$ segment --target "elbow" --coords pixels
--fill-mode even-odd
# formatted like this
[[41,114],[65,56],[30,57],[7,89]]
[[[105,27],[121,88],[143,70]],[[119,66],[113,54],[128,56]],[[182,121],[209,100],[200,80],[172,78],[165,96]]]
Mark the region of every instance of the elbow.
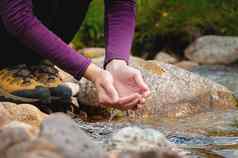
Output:
[[0,3],[0,15],[3,22],[4,26],[9,33],[16,35],[24,33],[25,29],[29,29],[29,22],[33,17],[34,19],[32,8],[32,4],[30,0],[29,1],[25,0],[5,0]]
[[30,26],[29,25],[32,20],[33,16],[23,16],[19,17],[18,15],[13,16],[11,15],[5,15],[2,19],[5,29],[11,34],[15,36],[18,36],[24,34],[24,32],[30,28]]

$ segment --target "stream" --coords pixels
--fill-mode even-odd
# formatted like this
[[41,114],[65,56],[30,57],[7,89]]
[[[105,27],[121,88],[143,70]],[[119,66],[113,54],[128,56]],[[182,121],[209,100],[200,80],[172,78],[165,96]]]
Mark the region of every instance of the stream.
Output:
[[152,128],[158,130],[164,134],[172,142],[176,144],[180,147],[191,153],[191,158],[238,158],[238,121],[235,119],[238,119],[238,112],[234,110],[230,111],[224,111],[210,112],[202,113],[192,117],[186,118],[174,119],[162,118],[158,120],[153,120],[153,118],[141,120],[134,119],[123,119],[111,121],[105,120],[101,120],[86,122],[76,117],[74,119],[80,126],[84,130],[91,136],[101,143],[105,145],[111,134],[120,129],[124,127],[131,126],[137,126],[143,128]]

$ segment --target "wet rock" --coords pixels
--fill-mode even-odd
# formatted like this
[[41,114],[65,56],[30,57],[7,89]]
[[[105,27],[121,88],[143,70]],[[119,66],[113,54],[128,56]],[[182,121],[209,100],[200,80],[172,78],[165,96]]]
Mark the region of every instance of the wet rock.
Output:
[[193,69],[191,71],[205,77],[218,83],[222,85],[223,85],[229,89],[234,92],[235,95],[238,99],[238,70],[235,68],[225,66],[217,65],[202,65],[204,66],[200,66]]
[[173,144],[168,141],[164,135],[157,130],[148,128],[142,129],[143,128],[133,127],[126,127],[113,134],[111,139],[109,141],[108,146],[108,150],[113,151],[122,151],[120,152],[126,151],[130,151],[139,152],[138,156],[143,154],[140,152],[149,153],[147,152],[152,152],[154,151],[156,155],[163,155],[167,152],[169,151],[173,153],[178,157],[180,156],[182,157],[186,155],[186,154],[183,150],[179,149]]
[[165,52],[160,52],[156,55],[155,59],[156,61],[161,62],[172,64],[177,63],[175,62],[179,62],[177,61],[179,60],[174,57]]
[[31,126],[27,124],[25,124],[21,122],[14,121],[9,124],[5,125],[4,127],[0,129],[0,137],[1,141],[0,146],[0,151],[1,155],[4,155],[7,150],[7,149],[16,144],[23,142],[29,141],[33,139],[36,135],[38,133],[34,130],[33,130]]
[[238,151],[237,150],[235,151],[234,152],[235,157],[238,157]]
[[[135,58],[131,58],[131,65],[140,70],[145,80],[148,84],[151,90],[151,96],[147,100],[143,109],[139,109],[135,112],[128,114],[132,117],[145,118],[159,118],[163,117],[176,118],[195,115],[202,112],[220,110],[230,109],[234,109],[237,104],[236,99],[233,97],[232,92],[225,87],[212,81],[195,74],[179,68],[175,66],[168,64],[161,63],[154,61],[145,61],[141,59]],[[78,98],[79,102],[84,105],[93,106],[98,106],[96,91],[94,85],[90,82],[84,79],[79,82],[80,92]],[[97,59],[97,63],[101,60]]]
[[34,128],[34,127],[28,124],[22,122],[16,121],[12,121],[10,122],[4,126],[2,127],[7,128],[15,129],[16,127],[16,129],[20,128],[24,129],[33,137],[38,135],[39,131],[39,130],[38,128]]
[[0,103],[0,128],[6,124],[10,121],[10,115],[6,109],[2,106],[2,103]]
[[5,102],[1,102],[2,106],[10,115],[10,117],[12,121],[14,120],[26,123],[32,125],[32,126],[38,128],[40,124],[42,121],[47,115],[40,111],[39,109],[32,105],[28,104],[20,104],[18,105],[13,103]]
[[58,150],[56,146],[49,143],[47,140],[40,138],[41,139],[36,139],[31,141],[25,142],[20,143],[13,146],[7,150],[6,154],[6,158],[65,158],[61,155],[60,155]]
[[71,119],[67,116],[63,114],[58,113],[56,114],[51,115],[46,119],[44,120],[41,126],[40,136],[43,138],[47,139],[50,143],[56,146],[59,150],[61,154],[68,158],[94,158],[96,157],[101,158],[104,156],[104,152],[100,145],[93,141],[87,134],[83,132],[79,126]]
[[238,60],[238,38],[236,37],[232,37],[212,36],[205,36],[200,38],[190,45],[185,51],[185,53],[186,57],[193,61],[203,64],[229,64],[234,62]]
[[111,157],[109,158],[187,158],[186,156],[182,156],[180,155],[176,152],[170,150],[166,148],[162,149],[156,151],[142,152],[136,152],[130,151],[115,153],[111,153]]
[[115,150],[124,151],[128,150],[137,151],[153,151],[159,149],[163,147],[167,147],[171,145],[171,144],[166,138],[163,134],[156,130],[148,128],[147,129],[143,129],[136,127],[128,127],[120,129],[118,132],[117,132],[113,134],[108,144],[108,150]]
[[63,82],[77,82],[77,81],[73,76],[59,68],[60,67],[56,67],[59,72],[59,75]]
[[85,48],[78,51],[80,52],[80,53],[85,56],[89,58],[94,58],[101,57],[105,55],[105,48]]
[[[224,111],[211,111],[198,114],[190,117],[179,119],[170,120],[166,119],[162,119],[158,121],[157,120],[158,125],[164,128],[164,130],[168,132],[167,135],[178,135],[178,136],[183,139],[177,139],[180,141],[182,140],[182,143],[186,143],[191,144],[191,143],[196,144],[196,143],[201,144],[207,143],[210,144],[214,143],[213,141],[205,139],[201,136],[208,136],[221,137],[226,138],[234,136],[236,137],[238,133],[237,119],[238,115],[237,110],[226,110]],[[232,144],[231,140],[226,142],[228,142]]]
[[198,66],[199,66],[199,64],[195,62],[191,61],[182,61],[175,64],[175,66],[176,66],[183,69],[188,70],[190,70]]

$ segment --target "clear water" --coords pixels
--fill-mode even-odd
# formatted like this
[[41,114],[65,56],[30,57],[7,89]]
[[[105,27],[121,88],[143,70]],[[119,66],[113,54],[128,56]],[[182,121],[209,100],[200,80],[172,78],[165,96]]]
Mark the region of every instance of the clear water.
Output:
[[[179,147],[183,148],[191,153],[191,158],[238,158],[238,112],[234,110],[232,111],[214,111],[196,115],[192,117],[178,119],[156,118],[158,119],[153,118],[141,120],[126,119],[118,121],[109,122],[108,120],[103,120],[97,119],[95,123],[87,123],[83,122],[76,118],[76,120],[84,130],[97,140],[102,142],[108,138],[114,131],[126,126],[134,125],[146,127],[147,126],[154,128],[160,131],[165,134],[170,141],[176,143]],[[101,116],[96,118],[102,118]]]

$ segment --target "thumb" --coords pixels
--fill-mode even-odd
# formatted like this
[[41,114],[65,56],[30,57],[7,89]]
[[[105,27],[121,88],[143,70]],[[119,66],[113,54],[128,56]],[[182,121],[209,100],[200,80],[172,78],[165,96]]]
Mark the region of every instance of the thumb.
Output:
[[109,98],[111,98],[113,103],[114,103],[118,102],[119,98],[119,94],[118,93],[114,87],[113,84],[109,83],[105,83],[103,86],[104,89],[109,96]]

